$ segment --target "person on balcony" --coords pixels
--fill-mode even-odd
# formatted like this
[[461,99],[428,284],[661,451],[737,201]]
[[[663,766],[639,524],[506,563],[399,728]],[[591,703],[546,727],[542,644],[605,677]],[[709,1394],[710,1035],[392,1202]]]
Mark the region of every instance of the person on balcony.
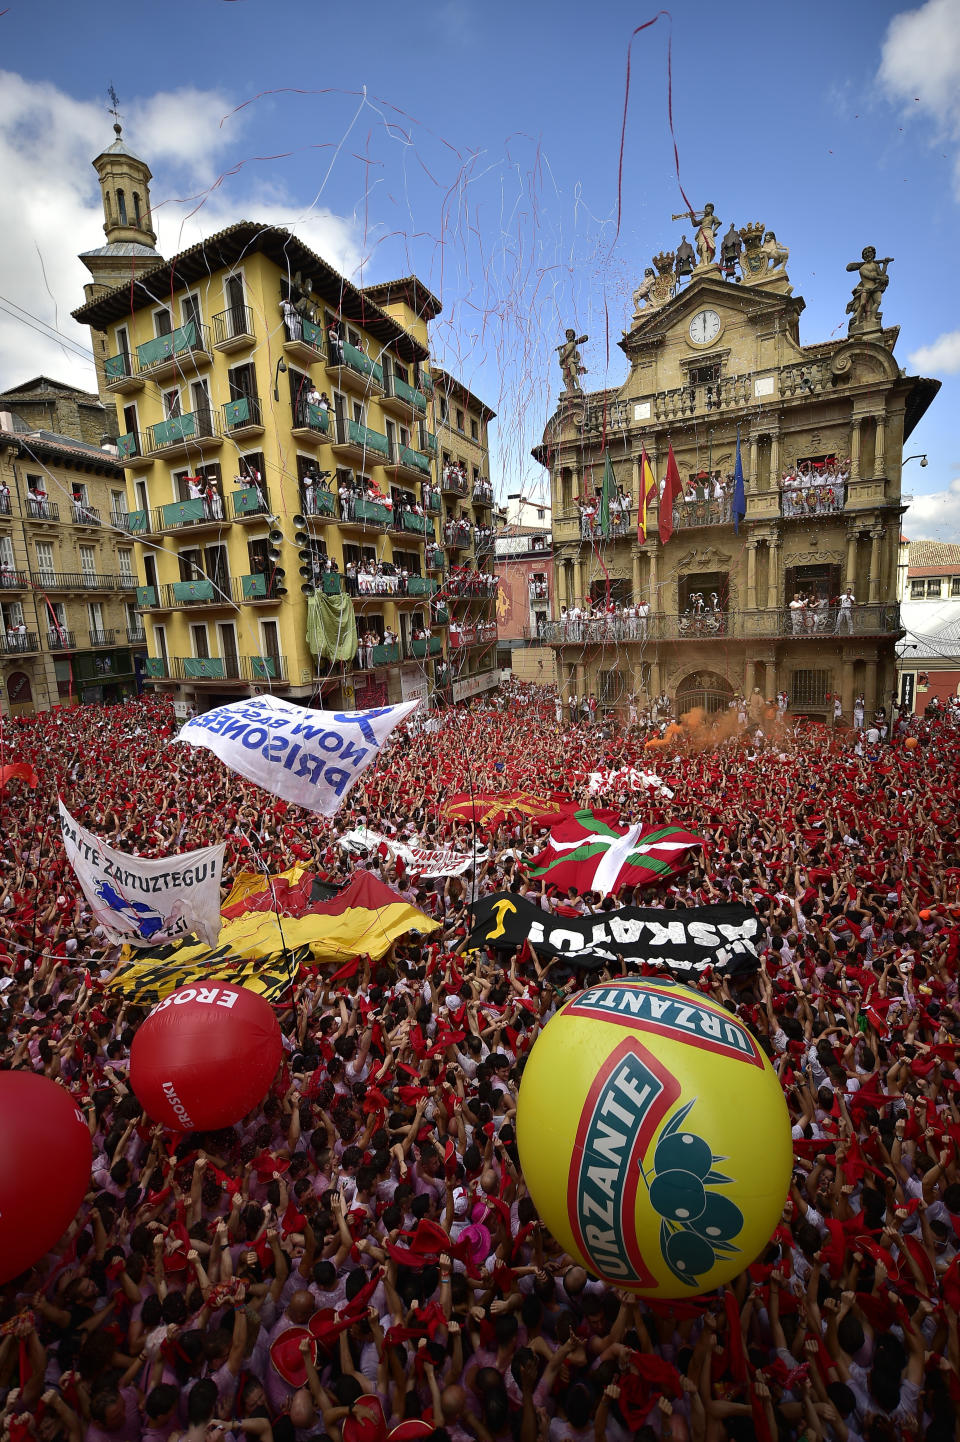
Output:
[[204,493],[204,502],[205,512],[212,520],[224,520],[223,502],[218,488],[211,479],[207,481]]
[[288,341],[299,341],[302,337],[302,321],[299,313],[292,302],[286,298],[280,300],[280,308],[282,313],[287,335]]
[[865,695],[861,692],[856,697],[854,701],[853,712],[853,721],[854,729],[859,731],[864,729],[865,717]]
[[842,631],[852,634],[854,628],[853,624],[856,601],[852,588],[848,585],[847,589],[840,597],[836,628],[837,635]]
[[788,604],[791,615],[791,628],[794,635],[802,634],[804,628],[804,615],[807,604],[806,599],[799,593],[794,593],[793,600]]
[[339,322],[333,321],[328,327],[328,336],[330,355],[330,364],[335,365],[342,365],[344,360],[343,341]]

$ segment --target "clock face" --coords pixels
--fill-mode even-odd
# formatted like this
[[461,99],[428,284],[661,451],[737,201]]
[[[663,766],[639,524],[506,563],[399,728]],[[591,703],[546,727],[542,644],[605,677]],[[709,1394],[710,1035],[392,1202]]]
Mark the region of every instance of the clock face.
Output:
[[702,345],[710,343],[719,333],[721,325],[720,315],[711,309],[705,309],[696,313],[689,325],[689,337],[695,344]]

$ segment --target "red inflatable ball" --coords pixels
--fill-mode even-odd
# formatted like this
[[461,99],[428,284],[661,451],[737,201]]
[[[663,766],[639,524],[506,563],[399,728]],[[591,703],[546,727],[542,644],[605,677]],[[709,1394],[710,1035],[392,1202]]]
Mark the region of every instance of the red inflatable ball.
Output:
[[130,1080],[134,1091],[145,1111],[156,1121],[177,1131],[214,1130],[235,1123],[261,1103],[281,1062],[282,1042],[278,1021],[269,1003],[253,991],[215,980],[183,986],[154,1007],[135,1034],[130,1053]]
[[31,1072],[0,1071],[0,1285],[19,1275],[45,1255],[68,1229],[90,1185],[92,1146],[88,1123],[68,1092],[49,1079]]

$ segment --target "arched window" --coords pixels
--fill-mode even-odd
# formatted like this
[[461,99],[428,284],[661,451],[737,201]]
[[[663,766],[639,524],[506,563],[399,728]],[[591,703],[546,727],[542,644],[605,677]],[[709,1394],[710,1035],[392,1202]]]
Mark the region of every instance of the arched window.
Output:
[[135,220],[136,224],[139,226],[141,222],[141,204],[140,197],[138,192],[133,192],[133,200]]
[[116,193],[119,223],[122,225],[127,225],[127,214],[124,190],[118,189]]

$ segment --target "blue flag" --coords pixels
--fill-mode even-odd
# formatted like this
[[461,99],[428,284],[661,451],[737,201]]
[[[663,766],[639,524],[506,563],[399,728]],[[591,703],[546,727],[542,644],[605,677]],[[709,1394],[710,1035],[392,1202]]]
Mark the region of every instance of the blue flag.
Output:
[[732,512],[735,534],[739,534],[739,523],[745,517],[746,509],[739,427],[738,426],[734,480],[734,486],[732,504]]

